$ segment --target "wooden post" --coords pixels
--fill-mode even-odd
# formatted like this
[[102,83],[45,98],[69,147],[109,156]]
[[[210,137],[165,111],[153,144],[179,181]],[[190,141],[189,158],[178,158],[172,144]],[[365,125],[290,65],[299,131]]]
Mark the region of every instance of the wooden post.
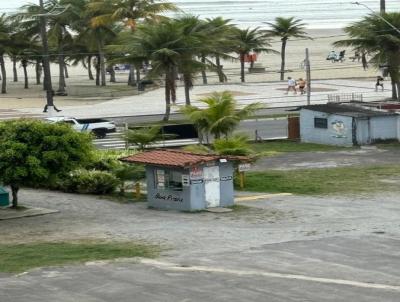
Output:
[[239,172],[240,180],[240,189],[243,190],[245,186],[245,176],[244,172]]
[[135,185],[135,193],[136,199],[139,199],[141,196],[141,187],[139,182],[136,182]]

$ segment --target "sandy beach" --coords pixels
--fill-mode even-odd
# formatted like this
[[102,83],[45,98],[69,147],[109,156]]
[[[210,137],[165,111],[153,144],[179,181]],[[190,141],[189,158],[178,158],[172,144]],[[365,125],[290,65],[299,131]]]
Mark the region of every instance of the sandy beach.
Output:
[[[326,60],[326,56],[333,48],[332,43],[345,37],[342,31],[337,29],[306,30],[314,40],[302,39],[289,40],[286,52],[286,68],[289,72],[285,75],[295,78],[305,77],[305,72],[302,63],[305,57],[305,49],[309,48],[312,72],[312,79],[369,78],[377,75],[380,72],[371,66],[366,72],[362,69],[361,62],[353,62],[348,58],[354,55],[351,49],[346,49],[346,60],[342,63],[333,63]],[[137,94],[135,90],[126,85],[127,77],[127,72],[117,73],[117,83],[107,83],[108,87],[96,87],[93,81],[88,80],[87,71],[83,66],[70,66],[67,82],[68,97],[56,97],[56,103],[62,106],[88,105],[109,100],[119,96]],[[45,94],[40,85],[35,85],[34,66],[30,65],[28,69],[30,89],[23,89],[23,72],[21,67],[18,68],[19,82],[12,82],[11,62],[7,62],[7,74],[8,94],[0,95],[0,109],[14,109],[42,107],[44,103]],[[272,82],[279,81],[280,55],[272,54],[259,54],[257,63],[261,63],[266,69],[265,73],[250,74],[246,73],[246,82]],[[224,70],[228,77],[228,83],[239,83],[239,61],[223,61]],[[58,80],[58,65],[52,64],[53,86],[57,90]],[[214,72],[208,72],[208,81],[211,85],[219,80]],[[273,39],[271,43],[273,50],[280,51],[281,45],[279,39]],[[200,74],[196,81],[197,86],[202,83]],[[334,49],[338,52],[344,49]],[[246,71],[249,66],[246,63]]]

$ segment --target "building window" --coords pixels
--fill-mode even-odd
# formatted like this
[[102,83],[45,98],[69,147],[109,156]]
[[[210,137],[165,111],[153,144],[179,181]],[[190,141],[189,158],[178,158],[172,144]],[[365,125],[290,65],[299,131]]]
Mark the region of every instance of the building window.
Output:
[[326,118],[314,118],[314,127],[316,128],[320,128],[327,129],[328,127],[328,122]]
[[155,185],[156,189],[161,190],[169,189],[170,190],[177,191],[181,191],[183,190],[182,179],[182,172],[177,171],[165,170],[164,170],[159,169],[155,170]]

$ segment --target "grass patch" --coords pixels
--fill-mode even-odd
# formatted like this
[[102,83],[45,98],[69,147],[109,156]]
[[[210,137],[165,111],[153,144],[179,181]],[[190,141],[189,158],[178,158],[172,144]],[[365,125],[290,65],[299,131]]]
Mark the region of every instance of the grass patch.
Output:
[[362,193],[387,190],[399,190],[400,178],[400,165],[395,166],[347,167],[324,169],[311,169],[283,171],[251,172],[246,174],[246,183],[245,190],[259,192],[282,193],[287,193],[313,195],[343,193]]
[[277,140],[275,141],[271,141],[256,143],[252,143],[251,147],[254,151],[259,153],[268,152],[277,154],[281,153],[290,152],[308,152],[325,151],[329,151],[348,150],[352,148],[335,146],[310,143],[303,143],[294,141],[284,140]]
[[47,242],[11,245],[9,244],[0,244],[0,272],[5,272],[9,273],[22,272],[34,268],[39,267],[56,266],[68,264],[80,263],[88,261],[105,260],[120,258],[143,257],[152,258],[157,256],[160,252],[160,248],[156,246],[126,242]]

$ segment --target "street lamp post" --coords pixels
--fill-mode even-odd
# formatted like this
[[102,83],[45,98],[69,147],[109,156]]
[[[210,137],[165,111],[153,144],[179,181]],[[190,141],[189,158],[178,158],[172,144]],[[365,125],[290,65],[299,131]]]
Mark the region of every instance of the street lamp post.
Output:
[[382,20],[392,28],[398,33],[400,34],[400,30],[397,28],[383,17],[382,15],[377,13],[365,4],[360,2],[350,2],[353,4],[365,7],[366,8],[370,11],[376,16],[380,18]]
[[41,12],[39,16],[40,20],[40,30],[43,49],[43,57],[42,57],[44,76],[44,85],[46,92],[46,104],[45,111],[47,111],[50,116],[54,114],[54,108],[53,93],[50,66],[48,43],[47,33],[46,29],[47,25],[46,15],[44,11],[44,5],[43,0],[39,0]]

